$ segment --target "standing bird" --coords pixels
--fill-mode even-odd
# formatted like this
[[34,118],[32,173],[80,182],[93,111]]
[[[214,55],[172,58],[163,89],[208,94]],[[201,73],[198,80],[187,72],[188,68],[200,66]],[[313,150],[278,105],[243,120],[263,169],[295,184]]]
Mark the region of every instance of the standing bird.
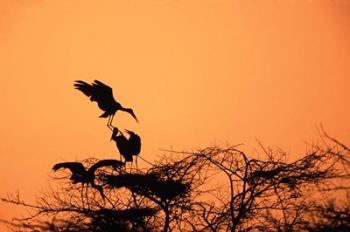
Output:
[[[131,162],[133,161],[132,152],[130,148],[129,142],[127,138],[120,132],[120,135],[116,135],[112,136],[112,138],[116,143],[118,149],[121,156],[123,156],[125,160],[125,162]],[[115,134],[114,132],[113,134]]]
[[85,184],[89,185],[99,191],[102,197],[103,198],[104,198],[103,189],[101,186],[95,184],[95,171],[99,168],[109,166],[115,169],[115,170],[119,170],[124,166],[123,162],[116,160],[109,159],[105,160],[101,160],[92,165],[87,171],[81,162],[64,162],[55,164],[52,169],[56,171],[62,168],[66,169],[66,168],[70,170],[72,174],[70,178],[71,179],[73,184],[80,183],[82,183],[83,188]]
[[[119,151],[120,155],[124,157],[125,162],[133,162],[133,156],[134,156],[138,156],[141,150],[141,138],[137,134],[132,131],[128,130],[124,130],[129,134],[129,139],[127,139],[121,131],[120,131],[115,127],[114,126],[112,135],[111,140],[114,140]],[[136,168],[138,168],[137,163],[137,157],[136,158]]]
[[131,155],[136,156],[135,162],[136,164],[136,168],[138,168],[137,160],[137,156],[138,156],[141,150],[141,140],[140,136],[135,133],[134,132],[129,130],[125,130],[129,135],[130,136],[128,140],[129,146],[130,151]]
[[[125,140],[124,142],[125,136],[123,139],[122,137],[124,136],[117,138],[118,136],[119,131],[117,127],[113,127],[112,125],[113,130],[112,131],[112,135],[110,140],[111,140],[115,141],[119,151],[120,155],[120,160],[122,160],[121,155],[122,157],[122,153],[123,151],[123,154],[124,154],[127,154],[128,153],[127,148],[127,146],[123,144],[126,144]],[[118,140],[118,144],[117,142]],[[122,151],[121,153],[121,149]],[[123,157],[125,156],[123,155],[124,156]]]
[[107,125],[112,130],[112,122],[114,116],[118,110],[124,111],[128,113],[138,122],[138,120],[136,116],[131,108],[125,108],[118,102],[114,99],[113,94],[112,88],[97,80],[95,80],[91,85],[85,82],[80,80],[76,80],[74,85],[76,87],[74,88],[79,90],[89,97],[91,101],[96,101],[100,109],[105,112],[99,117],[105,118],[109,117]]

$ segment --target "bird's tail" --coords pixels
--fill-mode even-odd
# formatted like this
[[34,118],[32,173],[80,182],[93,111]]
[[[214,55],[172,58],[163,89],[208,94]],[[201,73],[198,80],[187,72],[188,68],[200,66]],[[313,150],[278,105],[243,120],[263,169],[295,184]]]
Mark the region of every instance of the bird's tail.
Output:
[[102,118],[106,118],[110,116],[110,113],[109,112],[105,112],[98,117]]

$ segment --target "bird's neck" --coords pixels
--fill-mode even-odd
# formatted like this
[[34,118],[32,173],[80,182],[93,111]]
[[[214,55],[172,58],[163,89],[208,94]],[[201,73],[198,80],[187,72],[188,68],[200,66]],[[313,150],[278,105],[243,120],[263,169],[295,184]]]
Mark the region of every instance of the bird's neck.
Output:
[[120,106],[120,109],[121,111],[130,112],[131,109],[130,108],[126,108],[122,106]]

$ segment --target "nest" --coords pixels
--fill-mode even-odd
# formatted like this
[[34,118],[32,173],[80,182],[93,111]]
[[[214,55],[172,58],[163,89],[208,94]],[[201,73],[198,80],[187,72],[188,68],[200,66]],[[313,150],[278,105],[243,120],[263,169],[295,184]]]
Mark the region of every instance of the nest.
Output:
[[159,197],[163,200],[170,200],[183,195],[187,193],[189,188],[189,184],[183,183],[178,180],[174,180],[170,179],[166,180],[161,179],[156,173],[140,174],[133,174],[129,174],[113,175],[109,175],[105,176],[106,183],[113,187],[118,188],[124,187],[141,194],[145,196],[150,196],[150,195]]

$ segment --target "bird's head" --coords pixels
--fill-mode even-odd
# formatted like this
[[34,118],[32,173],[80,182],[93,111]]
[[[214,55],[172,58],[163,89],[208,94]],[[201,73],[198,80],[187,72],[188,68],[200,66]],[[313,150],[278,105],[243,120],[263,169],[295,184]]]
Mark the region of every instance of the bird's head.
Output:
[[116,137],[119,131],[117,127],[114,127],[113,130],[113,132],[110,140],[114,140]]
[[126,132],[131,136],[135,135],[136,134],[132,131],[125,129]]

